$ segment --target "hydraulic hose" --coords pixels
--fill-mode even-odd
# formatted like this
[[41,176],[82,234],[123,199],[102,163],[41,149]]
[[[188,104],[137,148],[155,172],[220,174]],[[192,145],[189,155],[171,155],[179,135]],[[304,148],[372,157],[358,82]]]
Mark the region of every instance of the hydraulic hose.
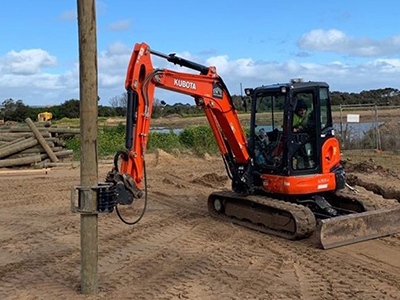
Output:
[[117,204],[116,206],[116,211],[118,216],[122,222],[128,225],[134,225],[138,223],[143,217],[147,209],[148,198],[147,183],[147,176],[146,171],[145,160],[143,160],[143,165],[144,183],[145,196],[144,199],[144,206],[142,211],[140,215],[135,221],[131,222],[128,221],[124,219],[119,211],[118,206]]

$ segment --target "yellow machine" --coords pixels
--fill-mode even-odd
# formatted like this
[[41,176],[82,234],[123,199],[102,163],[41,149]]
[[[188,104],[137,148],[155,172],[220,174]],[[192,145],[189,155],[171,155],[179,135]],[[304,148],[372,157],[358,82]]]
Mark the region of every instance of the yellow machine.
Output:
[[51,112],[41,112],[43,113],[39,113],[37,117],[37,121],[39,122],[43,122],[50,121],[52,118],[53,117]]

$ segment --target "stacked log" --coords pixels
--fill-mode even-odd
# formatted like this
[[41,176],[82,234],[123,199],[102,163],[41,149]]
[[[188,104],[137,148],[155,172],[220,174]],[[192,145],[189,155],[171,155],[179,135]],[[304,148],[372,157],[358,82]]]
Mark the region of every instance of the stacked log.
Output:
[[0,125],[0,168],[5,167],[45,167],[64,166],[68,161],[72,161],[73,151],[65,149],[65,140],[63,140],[63,135],[72,136],[80,133],[79,129],[61,128],[53,128],[47,123],[34,123],[31,119],[27,118],[24,124],[19,124],[10,126],[4,125]]

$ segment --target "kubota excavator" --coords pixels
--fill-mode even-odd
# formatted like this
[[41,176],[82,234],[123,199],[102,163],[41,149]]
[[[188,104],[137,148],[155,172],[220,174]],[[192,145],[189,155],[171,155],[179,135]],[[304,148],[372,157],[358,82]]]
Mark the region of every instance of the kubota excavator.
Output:
[[[100,194],[98,210],[110,212],[119,205],[129,205],[142,196],[145,185],[145,168],[144,159],[150,126],[155,87],[161,88],[192,96],[197,106],[203,109],[210,125],[232,183],[232,191],[218,191],[211,194],[208,200],[208,208],[211,215],[254,229],[289,239],[309,238],[315,231],[323,248],[330,248],[399,232],[400,212],[399,208],[367,211],[367,204],[356,197],[339,196],[336,192],[346,187],[345,172],[340,162],[339,142],[334,135],[328,84],[321,82],[304,82],[295,79],[288,83],[263,86],[244,90],[251,101],[251,121],[248,139],[241,125],[227,87],[213,66],[207,67],[171,54],[167,55],[153,50],[145,43],[135,45],[128,69],[125,85],[128,94],[126,133],[126,150],[115,155],[115,168],[106,176],[108,184]],[[152,54],[170,62],[200,72],[195,74],[163,69],[155,69],[152,64]],[[294,125],[299,106],[306,110],[307,118],[300,127]]]

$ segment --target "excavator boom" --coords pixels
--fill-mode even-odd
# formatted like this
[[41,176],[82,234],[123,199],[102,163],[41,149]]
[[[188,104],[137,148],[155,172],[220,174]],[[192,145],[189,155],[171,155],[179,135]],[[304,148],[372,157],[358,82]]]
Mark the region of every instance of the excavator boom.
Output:
[[[223,81],[217,73],[215,67],[208,67],[180,58],[173,54],[167,55],[151,50],[147,44],[143,43],[135,46],[128,69],[125,85],[128,95],[126,146],[127,151],[121,169],[121,173],[130,174],[138,189],[141,185],[143,180],[143,156],[146,151],[155,87],[161,88],[188,95],[193,97],[197,105],[203,109],[211,127],[220,151],[227,163],[229,170],[236,181],[245,188],[243,179],[240,175],[238,169],[249,165],[250,157],[247,151],[247,142],[229,93]],[[151,55],[161,56],[171,62],[200,72],[200,74],[195,74],[180,72],[164,69],[154,69],[151,60]]]

